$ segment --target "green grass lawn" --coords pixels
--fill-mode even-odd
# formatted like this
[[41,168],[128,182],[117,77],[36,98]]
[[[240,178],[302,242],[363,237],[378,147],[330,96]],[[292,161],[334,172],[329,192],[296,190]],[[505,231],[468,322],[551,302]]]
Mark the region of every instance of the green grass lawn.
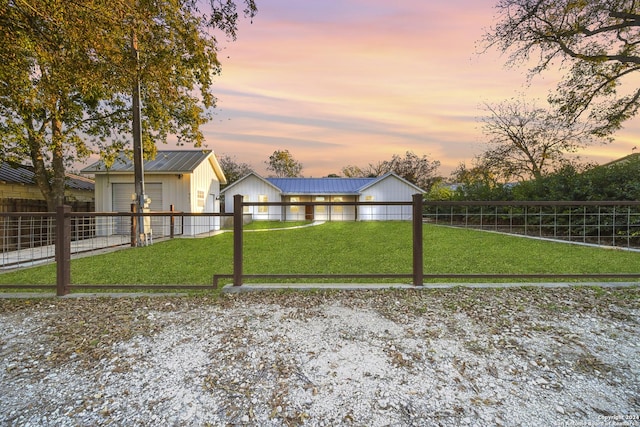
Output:
[[[264,232],[244,232],[244,274],[290,274],[393,273],[410,274],[412,270],[412,231],[410,222],[331,222],[310,227]],[[640,253],[551,242],[477,231],[424,225],[424,274],[462,273],[510,274],[633,273],[640,273]],[[74,284],[211,284],[213,274],[230,274],[233,270],[233,233],[225,233],[213,237],[198,239],[176,239],[159,242],[147,247],[133,248],[72,260],[71,279]],[[0,274],[0,284],[55,284],[56,264],[41,266]]]

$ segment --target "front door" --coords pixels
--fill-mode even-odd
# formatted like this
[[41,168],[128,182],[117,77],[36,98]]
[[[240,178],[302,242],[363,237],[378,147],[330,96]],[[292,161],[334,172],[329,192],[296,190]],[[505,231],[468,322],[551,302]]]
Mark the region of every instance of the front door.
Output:
[[310,221],[314,220],[314,206],[310,205],[306,205],[305,208],[305,220],[310,220]]

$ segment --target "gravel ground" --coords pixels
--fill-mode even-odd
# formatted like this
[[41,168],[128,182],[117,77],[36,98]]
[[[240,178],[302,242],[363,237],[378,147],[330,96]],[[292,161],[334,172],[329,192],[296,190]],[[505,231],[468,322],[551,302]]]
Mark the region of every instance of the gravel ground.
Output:
[[329,292],[278,292],[191,297],[0,300],[0,426],[210,426],[241,425],[280,426],[489,426],[640,426],[640,287],[621,289],[581,288],[547,289],[472,289]]

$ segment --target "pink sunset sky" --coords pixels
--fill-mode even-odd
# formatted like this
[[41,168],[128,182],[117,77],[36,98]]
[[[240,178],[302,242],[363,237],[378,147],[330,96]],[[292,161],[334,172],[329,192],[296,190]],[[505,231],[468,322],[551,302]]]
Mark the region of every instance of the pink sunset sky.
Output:
[[[303,166],[303,175],[317,177],[341,172],[342,167],[351,164],[363,167],[409,151],[441,162],[439,174],[446,177],[461,162],[471,165],[473,157],[487,148],[479,119],[485,114],[481,104],[499,102],[523,94],[544,106],[547,93],[555,87],[558,77],[548,73],[538,77],[526,87],[526,68],[508,69],[504,67],[506,59],[496,51],[478,54],[481,36],[494,22],[496,0],[460,0],[438,1],[410,0],[265,0],[258,2],[259,13],[252,21],[242,20],[236,42],[221,40],[222,75],[216,78],[215,92],[219,100],[214,119],[204,127],[208,148],[253,166],[258,173],[266,174],[264,163],[275,150],[287,149]],[[629,121],[612,144],[594,146],[581,154],[588,160],[602,163],[630,154],[638,142],[640,119]]]

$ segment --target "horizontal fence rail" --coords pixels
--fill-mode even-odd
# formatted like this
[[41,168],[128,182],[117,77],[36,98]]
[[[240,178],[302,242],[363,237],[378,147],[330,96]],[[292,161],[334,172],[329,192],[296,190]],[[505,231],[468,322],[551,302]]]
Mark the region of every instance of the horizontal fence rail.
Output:
[[590,244],[640,249],[640,202],[630,201],[601,202],[591,201],[567,202],[563,201],[545,202],[540,201],[514,202],[465,202],[429,201],[425,203],[424,218],[427,223],[477,229]]
[[[423,282],[423,241],[422,222],[423,198],[422,194],[413,194],[412,201],[382,202],[361,202],[357,201],[337,202],[325,202],[321,201],[309,202],[243,202],[243,195],[237,194],[233,198],[234,226],[233,274],[214,274],[213,279],[213,286],[218,288],[220,278],[232,278],[234,286],[242,286],[246,278],[284,278],[288,279],[301,278],[315,278],[330,279],[353,278],[411,278],[413,285],[422,286]],[[243,225],[242,216],[250,207],[267,208],[271,206],[277,207],[281,212],[274,213],[282,218],[286,217],[287,208],[302,206],[312,208],[313,220],[317,213],[322,213],[324,218],[331,219],[331,207],[354,207],[347,218],[354,220],[362,219],[375,220],[391,219],[412,220],[413,224],[413,264],[412,273],[390,275],[373,273],[356,275],[346,274],[256,274],[248,275],[244,273],[243,260],[244,245],[243,240]],[[308,219],[308,212],[305,208],[305,218]],[[325,208],[329,210],[322,210],[318,212],[318,208]]]
[[[414,195],[413,201],[403,202],[269,202],[243,202],[241,196],[234,197],[234,213],[135,212],[71,212],[67,206],[55,213],[0,213],[0,237],[2,244],[1,269],[9,269],[57,259],[58,276],[57,293],[62,296],[71,289],[70,260],[72,254],[94,253],[115,248],[140,245],[139,234],[144,235],[143,245],[167,238],[206,236],[225,228],[234,232],[233,272],[213,272],[213,287],[218,287],[220,279],[232,279],[234,285],[241,286],[245,279],[317,279],[350,278],[410,279],[414,285],[422,285],[425,279],[449,278],[472,279],[522,279],[533,278],[580,279],[589,278],[638,280],[640,274],[591,274],[552,275],[458,274],[424,274],[423,239],[422,225],[426,223],[471,228],[591,244],[606,245],[636,249],[640,247],[640,202],[424,202],[421,195]],[[413,225],[413,271],[400,274],[243,274],[243,226],[253,220],[308,220],[311,213],[315,221],[411,220]],[[84,284],[74,286],[99,289],[206,289],[203,285],[173,285],[169,286]],[[0,285],[0,288],[48,288],[34,285]]]
[[[45,262],[52,261],[55,257],[56,231],[56,215],[51,213],[40,213],[23,212],[19,213],[0,213],[0,241],[2,245],[0,260],[0,270],[30,266]],[[70,212],[66,215],[69,219],[70,248],[71,254],[83,254],[136,245],[136,241],[132,225],[137,221],[138,214],[122,212]],[[229,218],[232,214],[216,213],[188,213],[173,211],[147,212],[142,214],[145,223],[145,244],[152,243],[153,239],[160,240],[168,238],[206,235],[225,227],[224,218]]]
[[390,201],[386,202],[364,201],[309,201],[287,202],[243,202],[241,212],[252,215],[253,220],[271,220],[286,221],[309,220],[321,221],[398,220],[408,220],[412,218],[412,201]]

